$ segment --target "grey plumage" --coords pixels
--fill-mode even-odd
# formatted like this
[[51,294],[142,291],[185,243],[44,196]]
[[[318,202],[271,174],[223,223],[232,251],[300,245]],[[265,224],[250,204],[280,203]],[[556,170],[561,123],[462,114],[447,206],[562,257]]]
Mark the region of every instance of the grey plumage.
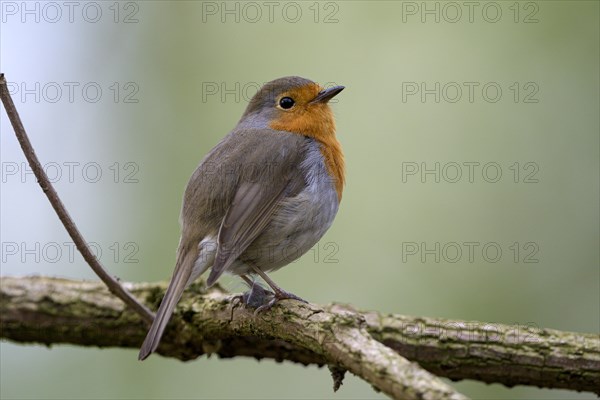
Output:
[[334,185],[325,165],[319,143],[313,139],[299,134],[269,129],[268,123],[273,118],[275,97],[284,90],[312,82],[302,78],[292,77],[268,83],[253,98],[237,127],[209,152],[192,175],[185,191],[180,221],[182,234],[177,254],[177,263],[172,279],[149,332],[140,350],[139,359],[143,360],[156,349],[173,311],[185,288],[207,269],[211,269],[207,282],[211,286],[225,271],[240,275],[252,273],[252,265],[265,272],[277,269],[300,257],[318,241],[330,226],[338,210],[338,199]]

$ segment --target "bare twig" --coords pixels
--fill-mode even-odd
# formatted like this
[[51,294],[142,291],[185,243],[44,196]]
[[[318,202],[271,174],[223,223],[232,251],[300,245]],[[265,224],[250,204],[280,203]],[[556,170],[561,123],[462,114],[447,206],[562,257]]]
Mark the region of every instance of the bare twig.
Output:
[[[395,368],[404,368],[405,361],[398,361],[391,351],[419,364],[434,374],[455,380],[468,379],[500,383],[510,386],[525,385],[600,393],[600,338],[598,334],[575,333],[529,327],[406,316],[357,311],[348,306],[337,305],[317,306],[284,301],[267,313],[257,317],[239,305],[232,310],[231,296],[218,287],[207,289],[200,283],[192,286],[183,298],[158,352],[164,356],[186,361],[211,352],[226,358],[241,356],[291,361],[307,365],[327,365],[336,371],[338,385],[343,370],[348,369],[379,388],[394,396],[396,383],[386,373],[395,374]],[[137,348],[145,336],[145,330],[137,316],[124,310],[124,306],[100,284],[41,277],[10,278],[3,277],[0,286],[0,336],[16,342],[61,343],[89,346]],[[139,298],[154,306],[160,303],[166,284],[125,284]],[[400,376],[409,375],[410,368],[399,372]]]
[[153,314],[149,309],[134,298],[116,279],[106,272],[85,241],[48,178],[37,157],[19,116],[8,89],[6,80],[3,73],[0,73],[0,97],[19,142],[27,160],[36,177],[39,184],[77,248],[87,263],[113,294],[119,298],[136,312],[147,322],[151,323],[154,318]]

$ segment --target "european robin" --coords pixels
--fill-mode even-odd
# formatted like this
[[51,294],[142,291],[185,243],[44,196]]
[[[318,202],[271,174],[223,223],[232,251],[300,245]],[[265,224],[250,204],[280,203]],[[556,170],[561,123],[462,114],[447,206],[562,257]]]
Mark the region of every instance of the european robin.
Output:
[[[343,86],[324,88],[312,81],[299,77],[284,77],[265,84],[252,98],[236,127],[206,155],[191,177],[185,191],[180,219],[181,233],[175,269],[167,290],[139,354],[139,359],[143,360],[156,350],[169,320],[186,287],[210,268],[207,285],[212,286],[224,272],[239,275],[255,290],[252,277],[259,276],[272,288],[272,301],[258,308],[270,308],[275,302],[285,299],[304,300],[278,287],[265,273],[276,270],[298,258],[315,245],[330,227],[338,210],[344,184],[344,159],[341,146],[335,135],[335,120],[328,101],[343,90]],[[258,288],[251,295],[243,296],[244,300],[264,298],[266,294]]]

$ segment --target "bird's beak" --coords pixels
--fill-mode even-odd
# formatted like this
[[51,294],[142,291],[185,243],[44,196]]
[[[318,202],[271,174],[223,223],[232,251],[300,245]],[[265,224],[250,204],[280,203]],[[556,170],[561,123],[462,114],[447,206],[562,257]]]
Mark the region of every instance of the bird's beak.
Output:
[[326,103],[335,96],[342,91],[345,87],[343,86],[333,86],[335,87],[328,88],[321,91],[318,94],[314,99],[309,102],[311,103]]

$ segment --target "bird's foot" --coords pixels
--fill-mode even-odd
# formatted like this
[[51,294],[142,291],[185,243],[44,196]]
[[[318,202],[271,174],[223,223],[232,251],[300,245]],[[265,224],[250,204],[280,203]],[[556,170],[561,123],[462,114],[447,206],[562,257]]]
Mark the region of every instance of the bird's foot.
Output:
[[241,275],[242,279],[248,284],[250,290],[234,298],[235,302],[240,301],[245,305],[255,309],[254,313],[256,316],[259,312],[270,310],[278,301],[289,299],[296,300],[301,302],[308,303],[307,301],[299,297],[280,288],[273,282],[261,271],[257,269],[257,271],[266,281],[270,286],[272,290],[268,290],[263,287],[256,281],[251,280],[247,275]]
[[253,283],[249,290],[241,295],[241,299],[245,306],[248,306],[252,308],[258,308],[267,303],[274,297],[274,293],[264,288],[257,282],[253,282]]
[[253,309],[258,309],[267,304],[271,303],[274,296],[273,292],[266,289],[256,282],[253,282],[249,290],[241,294],[234,296],[231,303],[232,305],[232,314],[231,319],[233,319],[233,312],[237,305],[241,303],[246,307],[249,307]]
[[289,292],[279,289],[274,294],[269,291],[266,292],[270,293],[272,298],[267,302],[257,307],[254,313],[256,315],[261,312],[270,310],[276,303],[282,300],[288,300],[286,299],[296,300],[304,303],[308,303],[307,301]]

